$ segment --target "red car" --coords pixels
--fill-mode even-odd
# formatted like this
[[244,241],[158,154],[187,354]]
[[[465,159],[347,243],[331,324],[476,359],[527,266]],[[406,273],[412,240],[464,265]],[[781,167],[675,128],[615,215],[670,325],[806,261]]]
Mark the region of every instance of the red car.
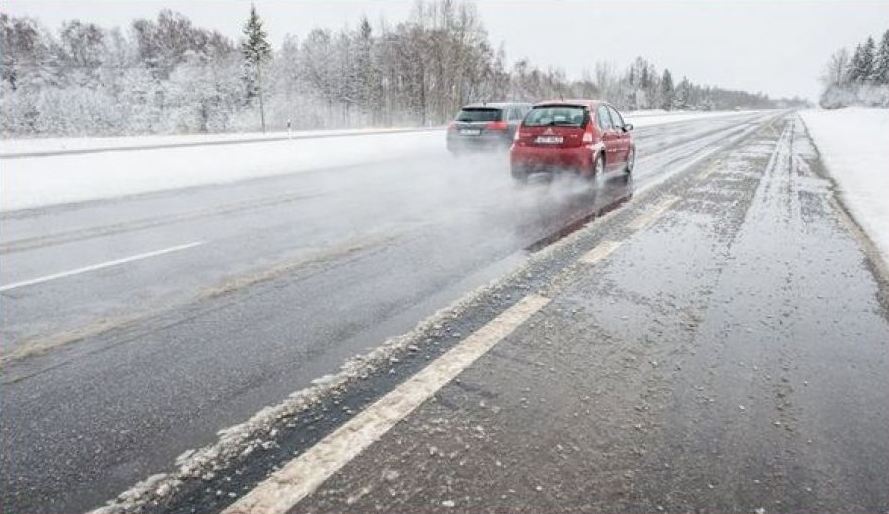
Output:
[[603,101],[593,100],[561,100],[539,103],[530,110],[517,130],[510,150],[511,172],[516,181],[524,182],[531,173],[542,171],[547,172],[560,169],[570,169],[585,177],[600,176],[608,171],[621,170],[628,174],[632,172],[635,162],[635,146],[631,133],[633,125],[625,122],[622,116],[614,107]]

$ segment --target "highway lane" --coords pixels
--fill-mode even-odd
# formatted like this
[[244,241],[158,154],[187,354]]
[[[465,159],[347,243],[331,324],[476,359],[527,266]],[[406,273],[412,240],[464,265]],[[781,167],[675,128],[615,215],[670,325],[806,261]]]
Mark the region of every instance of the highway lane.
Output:
[[[846,215],[798,116],[790,115],[686,175],[663,185],[648,202],[635,202],[572,236],[551,254],[572,254],[576,264],[558,268],[558,279],[536,282],[520,277],[516,302],[382,398],[357,410],[342,428],[297,453],[291,444],[309,432],[304,424],[288,432],[286,423],[274,440],[285,452],[275,474],[263,473],[255,489],[248,475],[262,461],[269,470],[268,451],[235,465],[215,484],[198,483],[188,499],[164,514],[186,514],[196,506],[204,513],[445,512],[888,512],[889,441],[886,437],[889,399],[889,316],[886,274],[880,272],[879,259]],[[218,499],[201,491],[233,491],[235,499]],[[420,352],[434,351],[434,344],[419,344]],[[490,297],[478,301],[485,306],[498,301]],[[478,307],[457,319],[477,316]],[[534,277],[547,274],[535,266]]]
[[[371,166],[307,173],[222,186],[198,188],[84,204],[0,215],[4,265],[0,273],[0,290],[6,299],[2,320],[2,350],[5,355],[66,343],[195,298],[200,289],[221,287],[229,279],[274,265],[309,258],[339,245],[360,244],[363,238],[482,212],[487,219],[503,213],[507,219],[528,215],[525,205],[539,203],[538,192],[520,198],[525,204],[498,204],[504,193],[516,197],[502,171],[502,162],[487,159],[463,160],[456,165],[441,149],[441,154]],[[639,130],[640,160],[637,183],[649,174],[648,155],[655,154],[652,168],[658,171],[670,148],[681,157],[692,147],[704,147],[714,140],[712,131],[736,125],[738,118],[669,124]],[[202,248],[82,275],[76,274],[30,287],[1,290],[7,286],[187,245]],[[142,158],[143,152],[133,152],[134,158]]]
[[468,290],[516,266],[528,251],[572,224],[630,200],[634,192],[651,186],[711,151],[722,148],[769,117],[768,113],[650,126],[637,131],[639,166],[631,182],[615,177],[595,189],[575,180],[539,181],[519,190],[509,180],[503,156],[454,159],[442,152],[417,158],[69,206],[5,214],[0,219],[3,241],[0,286],[22,285],[2,291],[3,355],[48,347],[45,355],[9,361],[3,369],[2,470],[3,508],[10,511],[68,512],[93,507],[139,479],[163,469],[182,451],[209,442],[217,430],[236,422],[337,367],[344,359],[403,331]]

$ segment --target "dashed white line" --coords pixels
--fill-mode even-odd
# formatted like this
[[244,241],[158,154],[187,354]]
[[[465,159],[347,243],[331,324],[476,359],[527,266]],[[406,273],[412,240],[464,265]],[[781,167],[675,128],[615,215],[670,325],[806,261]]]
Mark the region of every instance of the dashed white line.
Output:
[[[533,294],[528,296],[468,337],[444,355],[387,394],[382,398],[259,484],[245,496],[224,510],[222,514],[244,514],[260,512],[264,514],[285,514],[353,459],[376,441],[398,423],[530,317],[550,302],[549,298]],[[670,195],[627,225],[634,230],[640,230],[652,222],[679,200]],[[578,259],[582,263],[593,264],[606,258],[622,245],[621,241],[604,241]]]
[[186,244],[176,246],[105,262],[71,270],[52,274],[28,280],[22,281],[0,286],[0,292],[6,291],[47,282],[53,280],[102,269],[120,265],[161,255],[180,251],[198,246],[204,244],[203,240]]
[[449,351],[322,440],[261,483],[249,493],[223,511],[223,514],[245,514],[249,513],[284,514],[316,489],[326,480],[377,440],[429,398],[534,314],[550,302],[549,298],[533,294],[526,297],[472,334]]

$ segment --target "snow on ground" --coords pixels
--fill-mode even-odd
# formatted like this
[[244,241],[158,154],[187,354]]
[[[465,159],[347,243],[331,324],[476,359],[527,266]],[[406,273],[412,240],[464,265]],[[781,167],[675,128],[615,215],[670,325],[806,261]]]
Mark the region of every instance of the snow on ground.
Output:
[[676,122],[707,118],[714,118],[749,113],[758,111],[675,111],[648,110],[644,111],[634,111],[623,113],[627,122],[631,123],[636,127],[644,127]]
[[885,261],[889,263],[889,154],[886,149],[889,138],[889,109],[849,108],[834,110],[807,110],[800,113],[830,173],[837,182],[843,199],[855,218],[878,248]]
[[[357,135],[374,133],[399,132],[424,129],[410,128],[381,128],[326,130],[306,130],[294,131],[288,135],[287,131],[239,133],[172,135],[122,136],[118,137],[65,137],[8,139],[0,140],[0,158],[22,154],[53,153],[57,152],[169,146],[248,141],[282,139],[290,137],[294,139],[327,136]],[[668,111],[655,109],[624,112],[625,117],[636,126],[640,127],[699,118],[724,116],[738,113],[734,111],[713,111],[709,112],[691,111]]]
[[241,180],[408,157],[438,151],[444,153],[443,133],[433,131],[311,139],[302,139],[232,145],[215,145],[17,158],[0,160],[0,211],[6,211],[77,202],[202,185],[227,183]]
[[[0,143],[0,212],[109,198],[202,185],[227,183],[255,178],[403,158],[423,154],[445,154],[443,130],[406,131],[372,129],[364,131],[330,131],[300,132],[293,140],[264,141],[247,144],[220,144],[50,155],[3,158],[3,154],[135,147],[260,139],[271,134],[234,134],[179,136],[150,136],[103,138],[58,138],[7,140]],[[628,113],[627,120],[639,127],[703,118],[736,115],[734,111],[719,112],[649,113],[637,118]],[[312,137],[338,134],[343,137]]]
[[124,148],[187,145],[206,143],[236,142],[257,140],[329,136],[357,135],[371,133],[398,132],[408,130],[418,130],[414,128],[368,128],[366,129],[317,130],[306,130],[294,131],[289,134],[285,131],[266,132],[172,135],[122,136],[118,137],[64,137],[42,138],[24,138],[0,140],[0,157],[25,153],[25,154]]

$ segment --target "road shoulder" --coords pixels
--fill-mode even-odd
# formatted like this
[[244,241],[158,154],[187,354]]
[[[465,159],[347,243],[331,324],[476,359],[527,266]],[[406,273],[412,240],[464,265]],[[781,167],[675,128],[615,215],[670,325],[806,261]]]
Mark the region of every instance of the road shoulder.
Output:
[[799,120],[791,117],[787,124],[736,149],[660,216],[624,238],[600,258],[567,267],[542,292],[552,301],[297,505],[297,512],[448,510],[494,511],[705,510],[731,511],[778,510],[886,510],[889,500],[879,478],[889,473],[889,446],[882,436],[888,415],[872,408],[889,402],[889,323],[877,300],[880,287],[860,243],[836,213],[829,182],[812,171]]

